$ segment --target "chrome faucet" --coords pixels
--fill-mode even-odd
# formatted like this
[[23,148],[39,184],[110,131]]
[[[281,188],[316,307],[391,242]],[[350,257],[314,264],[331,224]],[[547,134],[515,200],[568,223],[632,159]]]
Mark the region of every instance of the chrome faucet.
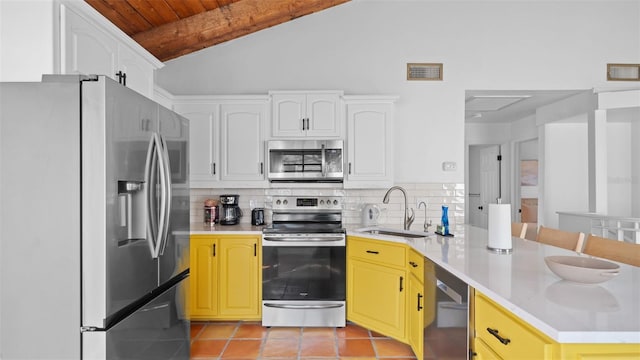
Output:
[[[398,186],[392,186],[386,193],[383,199],[384,204],[389,204],[389,197],[390,193],[394,190],[400,190],[404,197],[404,230],[409,230],[412,223],[415,217],[414,210],[408,208],[408,205],[406,191],[402,187]],[[409,216],[409,209],[411,213]]]
[[427,232],[429,227],[432,225],[431,219],[427,224],[427,204],[423,201],[421,201],[418,205],[418,209],[422,208],[422,205],[424,205],[425,211],[425,216],[423,228],[424,228],[424,232]]

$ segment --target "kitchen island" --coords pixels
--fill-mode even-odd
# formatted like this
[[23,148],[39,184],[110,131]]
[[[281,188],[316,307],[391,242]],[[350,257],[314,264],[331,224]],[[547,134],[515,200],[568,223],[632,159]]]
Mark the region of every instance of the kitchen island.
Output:
[[487,230],[465,224],[454,237],[443,237],[432,233],[428,238],[403,238],[374,234],[364,234],[353,229],[347,232],[351,235],[405,243],[465,282],[469,285],[558,343],[636,343],[640,354],[640,268],[620,263],[620,274],[607,282],[593,285],[576,284],[560,279],[547,268],[543,258],[552,255],[578,255],[574,252],[524,239],[513,238],[513,252],[509,254],[497,254],[487,250]]

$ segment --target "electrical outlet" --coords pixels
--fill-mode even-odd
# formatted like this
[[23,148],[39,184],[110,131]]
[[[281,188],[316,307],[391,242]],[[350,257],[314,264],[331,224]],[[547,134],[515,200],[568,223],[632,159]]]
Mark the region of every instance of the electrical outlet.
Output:
[[428,199],[425,197],[417,197],[416,200],[416,209],[419,209],[424,210],[424,205],[421,209],[420,207],[420,203],[423,202],[426,204],[428,209]]
[[442,163],[442,167],[443,171],[456,171],[457,169],[457,163],[452,161],[447,161]]

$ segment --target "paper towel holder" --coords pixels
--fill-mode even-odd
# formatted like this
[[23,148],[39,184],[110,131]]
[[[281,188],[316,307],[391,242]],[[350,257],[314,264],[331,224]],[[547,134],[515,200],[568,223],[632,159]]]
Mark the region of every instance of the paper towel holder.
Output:
[[[512,252],[512,246],[508,248],[504,248],[492,246],[488,246],[490,245],[488,244],[492,242],[488,238],[488,242],[487,249],[492,252],[498,254],[511,254]],[[502,200],[499,196],[496,200],[496,204],[502,204]],[[509,234],[510,236],[510,232],[509,230]]]

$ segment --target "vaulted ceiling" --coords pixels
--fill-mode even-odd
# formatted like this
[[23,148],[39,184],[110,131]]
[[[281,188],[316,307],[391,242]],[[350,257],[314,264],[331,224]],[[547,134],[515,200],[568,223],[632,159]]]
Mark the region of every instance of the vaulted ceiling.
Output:
[[91,6],[160,60],[165,61],[264,29],[350,1],[351,0],[84,0]]

